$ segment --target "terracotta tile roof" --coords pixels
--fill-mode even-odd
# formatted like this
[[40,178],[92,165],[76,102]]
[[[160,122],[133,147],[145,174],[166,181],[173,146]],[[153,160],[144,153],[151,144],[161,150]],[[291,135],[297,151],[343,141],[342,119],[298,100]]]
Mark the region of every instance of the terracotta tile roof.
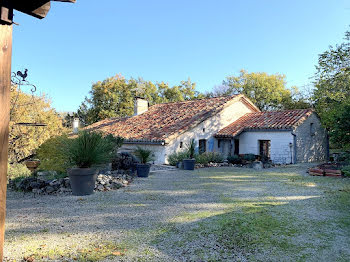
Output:
[[110,134],[123,137],[126,139],[139,142],[146,141],[164,141],[171,135],[182,133],[197,125],[203,121],[221,111],[227,102],[242,98],[242,95],[237,95],[235,96],[193,100],[191,101],[179,102],[159,104],[152,106],[145,113],[132,117],[120,119],[107,119],[97,122],[85,128],[89,130],[98,130]]
[[234,137],[239,134],[245,130],[250,129],[289,129],[299,125],[313,112],[311,109],[301,109],[297,110],[292,110],[276,111],[264,112],[250,113],[246,114],[228,126],[219,131],[215,136],[218,137]]

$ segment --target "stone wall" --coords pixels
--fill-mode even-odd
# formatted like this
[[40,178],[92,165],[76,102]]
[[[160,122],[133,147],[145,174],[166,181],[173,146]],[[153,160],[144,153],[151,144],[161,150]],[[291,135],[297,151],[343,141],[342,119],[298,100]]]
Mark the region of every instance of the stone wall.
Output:
[[[296,135],[296,154],[297,162],[312,162],[323,161],[328,158],[328,143],[327,134],[326,130],[322,127],[321,123],[317,115],[314,113],[298,127],[294,131]],[[313,130],[311,130],[311,124],[313,124]]]

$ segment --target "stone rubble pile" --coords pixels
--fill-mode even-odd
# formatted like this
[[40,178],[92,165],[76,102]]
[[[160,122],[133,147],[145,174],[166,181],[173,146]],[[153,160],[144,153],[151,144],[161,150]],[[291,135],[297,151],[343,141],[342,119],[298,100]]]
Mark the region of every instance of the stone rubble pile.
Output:
[[20,182],[9,181],[9,188],[14,190],[17,191],[28,192],[32,192],[36,194],[67,194],[71,193],[71,190],[69,178],[64,178],[48,180],[45,180],[41,178],[35,177],[30,177],[22,179]]
[[125,174],[120,174],[119,172],[115,171],[109,171],[105,173],[107,174],[99,174],[96,181],[95,186],[95,191],[108,191],[118,189],[126,186],[131,182],[133,178],[131,175]]
[[[17,181],[9,180],[9,189],[16,190],[14,191],[30,192],[41,195],[54,195],[71,194],[72,192],[69,179],[67,176],[66,178],[52,179],[47,180],[42,177],[30,177]],[[133,180],[133,176],[126,174],[121,174],[116,171],[109,171],[104,174],[98,174],[95,185],[95,191],[106,191],[115,190],[127,186]]]

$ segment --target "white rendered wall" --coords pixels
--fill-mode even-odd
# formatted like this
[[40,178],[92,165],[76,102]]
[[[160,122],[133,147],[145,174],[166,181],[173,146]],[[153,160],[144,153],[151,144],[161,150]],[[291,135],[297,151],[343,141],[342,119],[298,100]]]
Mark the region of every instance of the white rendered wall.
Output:
[[293,155],[294,146],[290,147],[290,143],[294,144],[293,143],[293,136],[290,131],[270,131],[272,132],[264,131],[248,131],[243,133],[238,137],[239,141],[239,154],[251,154],[260,155],[259,140],[271,140],[270,154],[271,160],[275,163],[279,163],[283,164],[287,163],[291,163],[291,156],[294,163],[294,153]]
[[149,145],[131,144],[123,144],[121,148],[117,151],[120,152],[126,152],[133,153],[137,147],[138,146],[140,146],[142,148],[148,149],[152,151],[153,153],[154,163],[157,164],[164,164],[165,162],[165,146],[159,145]]
[[[220,149],[218,147],[217,140],[213,136],[220,130],[235,121],[239,118],[247,113],[253,112],[253,111],[240,101],[238,101],[223,109],[220,113],[204,121],[194,128],[182,134],[170,141],[169,145],[166,145],[165,156],[165,163],[167,163],[167,156],[175,152],[178,152],[184,150],[185,146],[191,139],[195,139],[196,143],[197,151],[198,149],[198,141],[201,139],[206,139],[207,141],[206,150],[210,152],[220,152]],[[183,149],[180,148],[180,142],[183,142]]]

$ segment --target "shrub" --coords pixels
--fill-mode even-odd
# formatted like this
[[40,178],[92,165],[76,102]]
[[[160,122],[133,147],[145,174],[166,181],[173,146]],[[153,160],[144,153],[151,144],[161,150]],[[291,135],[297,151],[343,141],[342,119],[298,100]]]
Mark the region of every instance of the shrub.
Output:
[[242,162],[242,160],[240,156],[238,155],[234,155],[232,156],[228,156],[227,159],[229,163],[234,164],[241,164]]
[[94,165],[107,163],[112,159],[116,144],[115,145],[115,141],[108,136],[107,137],[103,137],[102,133],[89,131],[83,131],[79,133],[78,138],[73,139],[68,143],[67,152],[70,162],[72,166],[76,166],[80,168],[88,168]]
[[153,160],[152,153],[152,151],[151,150],[142,148],[138,146],[136,150],[134,152],[135,156],[138,158],[141,163],[141,164],[145,164]]
[[350,164],[350,153],[348,152],[344,152],[340,154],[338,160],[338,161]]
[[341,170],[343,173],[345,177],[350,177],[350,165],[343,167]]
[[215,152],[206,152],[199,155],[195,155],[196,162],[200,164],[207,164],[211,162],[214,163],[221,163],[224,161],[224,157],[219,153]]
[[60,135],[62,136],[57,136],[49,139],[44,142],[37,150],[37,155],[40,161],[39,170],[49,170],[55,171],[61,173],[65,173],[68,167],[70,167],[69,158],[67,151],[67,147],[71,140],[65,135]]
[[8,164],[8,170],[7,175],[8,179],[12,179],[12,180],[17,178],[21,178],[31,176],[31,172],[26,166],[26,165],[18,163],[13,163],[15,164]]
[[170,165],[175,166],[180,162],[184,160],[184,159],[188,159],[189,157],[189,155],[187,151],[182,151],[184,152],[176,152],[172,154],[169,155],[167,159]]
[[244,160],[249,161],[255,161],[256,158],[254,154],[245,154],[243,157]]

